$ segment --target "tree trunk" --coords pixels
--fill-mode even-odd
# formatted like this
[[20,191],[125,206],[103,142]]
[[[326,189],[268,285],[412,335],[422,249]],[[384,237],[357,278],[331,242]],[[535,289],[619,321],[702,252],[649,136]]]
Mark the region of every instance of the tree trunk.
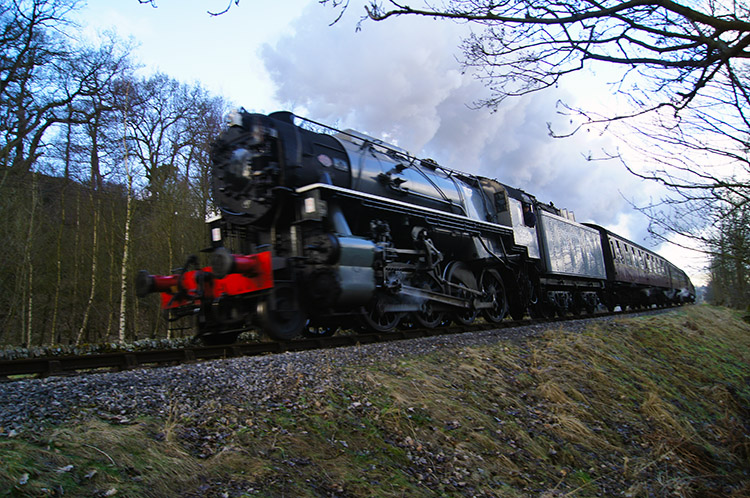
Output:
[[27,282],[26,291],[28,294],[26,297],[27,306],[26,313],[24,341],[29,348],[32,344],[33,316],[34,293],[33,290],[33,271],[32,246],[33,232],[37,199],[36,174],[32,173],[32,178],[31,209],[28,226],[25,256]]
[[[91,307],[94,299],[97,281],[98,249],[98,227],[100,202],[98,199],[94,206],[92,253],[91,280],[91,286],[89,295],[84,312],[83,320],[75,341],[76,344],[80,344],[87,326],[90,314]],[[92,205],[93,203],[93,191],[92,193]]]
[[132,213],[132,178],[128,169],[127,173],[128,183],[126,209],[126,215],[124,231],[124,235],[123,258],[121,268],[120,308],[119,319],[119,326],[118,339],[122,344],[125,340],[127,305],[127,277],[130,243],[130,228]]
[[56,249],[56,282],[54,299],[53,304],[53,315],[50,333],[50,344],[54,344],[60,342],[57,336],[57,324],[59,309],[60,289],[62,282],[62,243],[63,229],[65,222],[65,187],[61,192],[61,219],[58,229]]
[[[124,163],[127,182],[126,211],[124,233],[123,257],[121,267],[120,309],[119,316],[119,324],[118,339],[120,343],[125,343],[127,307],[127,278],[130,243],[130,229],[132,213],[132,196],[133,180],[129,165],[129,161],[127,141],[127,113],[125,113],[123,123],[124,128],[123,133]],[[126,92],[126,102],[129,96]]]
[[[59,311],[60,289],[62,282],[62,245],[63,229],[65,225],[66,217],[66,211],[65,196],[70,176],[71,153],[72,125],[69,121],[67,125],[65,156],[64,176],[65,182],[60,193],[61,219],[59,224],[56,245],[56,279],[55,294],[53,304],[53,315],[50,333],[50,344],[60,343],[60,339],[57,335],[57,323]],[[69,118],[73,112],[69,112]]]
[[[107,314],[106,337],[109,342],[112,336],[113,321],[113,317],[115,314],[110,307],[115,302],[116,284],[117,283],[116,279],[110,277],[108,280],[108,287],[109,293],[107,301],[108,305]],[[114,275],[116,270],[116,264],[114,256],[115,238],[110,232],[108,245],[109,263],[107,275]],[[105,224],[105,234],[107,231],[107,226],[111,227],[115,226],[115,213],[116,209],[112,208],[110,211],[112,221],[110,225]]]

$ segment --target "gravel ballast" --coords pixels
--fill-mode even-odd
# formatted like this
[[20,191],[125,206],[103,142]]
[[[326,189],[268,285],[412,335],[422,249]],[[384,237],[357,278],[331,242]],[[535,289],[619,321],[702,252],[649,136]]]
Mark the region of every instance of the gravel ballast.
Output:
[[[505,340],[524,340],[551,328],[560,328],[573,332],[580,331],[593,320],[613,325],[614,316],[511,328],[338,348],[330,350],[288,353],[258,357],[246,357],[160,368],[140,369],[119,372],[15,381],[0,384],[0,436],[11,437],[26,431],[90,417],[96,417],[121,423],[130,423],[135,417],[147,416],[162,417],[173,416],[198,418],[209,416],[222,406],[271,407],[284,403],[294,403],[301,393],[314,393],[339,387],[343,370],[415,355],[423,355],[442,349],[491,344]],[[355,380],[348,369],[347,381]]]

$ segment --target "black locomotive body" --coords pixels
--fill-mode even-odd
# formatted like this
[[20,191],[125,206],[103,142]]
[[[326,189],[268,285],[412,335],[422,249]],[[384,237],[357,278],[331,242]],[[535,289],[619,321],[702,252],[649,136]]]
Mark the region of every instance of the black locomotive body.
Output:
[[[212,197],[222,213],[209,222],[213,241],[211,266],[160,277],[141,272],[137,280],[138,295],[162,291],[162,306],[174,315],[196,315],[199,335],[212,342],[232,342],[240,331],[256,326],[275,339],[286,340],[301,335],[332,334],[340,325],[384,332],[409,324],[434,328],[450,321],[469,324],[480,315],[489,322],[500,322],[508,314],[519,320],[527,312],[533,316],[593,311],[600,302],[610,307],[673,303],[692,300],[694,292],[688,278],[639,279],[627,273],[610,240],[635,245],[599,227],[578,224],[569,213],[537,201],[532,195],[490,179],[445,168],[428,159],[418,159],[401,149],[353,131],[341,131],[282,112],[266,116],[239,111],[230,114],[229,125],[213,146]],[[644,266],[644,273],[680,271],[651,252],[639,247],[646,255],[640,262],[661,261],[661,265]]]

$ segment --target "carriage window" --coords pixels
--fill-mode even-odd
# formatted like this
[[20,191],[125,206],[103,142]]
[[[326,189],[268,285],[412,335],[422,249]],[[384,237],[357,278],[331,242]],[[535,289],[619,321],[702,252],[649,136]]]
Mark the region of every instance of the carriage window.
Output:
[[616,255],[617,260],[622,263],[625,263],[625,258],[621,247],[619,241],[615,241],[616,249],[615,253]]

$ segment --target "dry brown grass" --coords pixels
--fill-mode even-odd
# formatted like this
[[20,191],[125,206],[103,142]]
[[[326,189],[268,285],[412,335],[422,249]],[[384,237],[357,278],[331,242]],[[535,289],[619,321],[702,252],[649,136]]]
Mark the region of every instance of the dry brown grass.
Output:
[[92,489],[117,490],[119,495],[129,495],[134,484],[145,484],[142,496],[175,496],[180,490],[194,487],[196,475],[200,472],[200,465],[178,444],[164,440],[157,425],[137,424],[121,426],[115,430],[108,424],[93,420],[78,426],[60,428],[50,434],[49,439],[56,464],[52,472],[65,465],[73,465],[72,476],[80,476],[98,469],[97,474],[88,481]]
[[[533,341],[526,350],[504,346],[463,350],[459,354],[439,358],[440,369],[425,368],[423,361],[407,375],[417,378],[418,391],[395,379],[386,378],[382,385],[396,402],[422,405],[436,419],[445,420],[452,412],[431,399],[442,398],[472,400],[472,394],[484,395],[484,407],[475,402],[457,412],[475,422],[492,420],[499,413],[504,421],[493,439],[482,438],[481,448],[490,448],[494,441],[496,454],[520,451],[547,464],[547,480],[563,471],[562,490],[575,473],[579,480],[592,483],[575,487],[577,495],[590,486],[593,490],[602,476],[597,465],[585,466],[586,455],[601,454],[604,465],[622,479],[651,479],[655,484],[632,483],[625,488],[636,495],[671,489],[688,497],[714,486],[710,463],[721,457],[734,469],[747,464],[747,440],[739,436],[741,423],[733,422],[746,408],[750,393],[738,368],[748,377],[749,328],[727,317],[727,311],[693,306],[677,314],[593,326],[584,334],[571,334],[559,329],[549,331],[542,341]],[[517,465],[496,467],[496,472],[513,482],[519,470]],[[417,437],[436,440],[434,435],[416,432]],[[744,395],[726,385],[743,386]],[[586,467],[575,472],[575,461]]]
[[544,399],[560,407],[553,407],[553,409],[560,409],[569,412],[582,414],[583,410],[578,402],[585,401],[585,396],[579,392],[570,384],[566,385],[564,389],[557,381],[551,380],[546,380],[541,382],[537,389],[537,391]]

